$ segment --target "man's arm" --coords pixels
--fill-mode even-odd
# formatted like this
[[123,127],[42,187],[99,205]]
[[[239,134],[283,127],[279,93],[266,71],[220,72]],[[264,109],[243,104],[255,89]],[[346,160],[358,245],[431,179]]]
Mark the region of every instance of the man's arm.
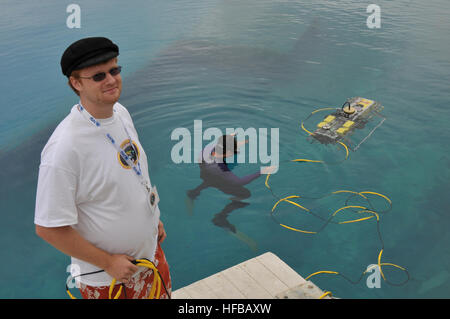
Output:
[[98,248],[85,239],[74,229],[70,226],[54,227],[44,227],[36,224],[36,234],[47,242],[62,252],[66,254],[87,262],[92,264],[104,270],[114,278],[123,282],[127,283],[131,276],[138,270],[137,266],[131,263],[134,258],[126,255],[114,254],[110,254]]

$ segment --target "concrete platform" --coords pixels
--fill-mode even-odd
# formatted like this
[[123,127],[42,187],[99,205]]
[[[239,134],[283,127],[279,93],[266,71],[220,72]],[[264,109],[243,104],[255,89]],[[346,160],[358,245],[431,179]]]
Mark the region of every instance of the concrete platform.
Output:
[[[276,298],[287,299],[316,299],[321,297],[325,292],[319,288],[310,281],[307,281],[297,273],[273,253],[268,252],[257,257],[248,260],[184,287],[177,290],[172,293],[172,299],[272,299]],[[332,298],[327,295],[324,299]]]

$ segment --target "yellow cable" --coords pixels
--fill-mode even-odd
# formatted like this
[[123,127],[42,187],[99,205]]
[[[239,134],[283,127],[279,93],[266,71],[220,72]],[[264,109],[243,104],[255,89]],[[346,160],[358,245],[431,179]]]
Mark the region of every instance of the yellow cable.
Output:
[[156,293],[156,299],[159,299],[160,294],[161,290],[161,279],[159,275],[158,269],[154,266],[154,264],[144,259],[139,259],[135,261],[139,262],[135,265],[139,266],[143,266],[153,270],[154,275],[154,279],[152,285],[151,291],[148,299],[153,299],[155,295],[155,291]]
[[325,297],[329,295],[329,296],[333,296],[332,295],[331,291],[326,291],[326,292],[322,294],[319,298],[319,299],[323,299]]
[[365,210],[360,212],[366,212],[374,214],[377,219],[378,222],[379,220],[379,214],[373,211],[369,210]]
[[304,233],[314,234],[318,233],[316,232],[301,230],[279,223],[281,224],[279,225],[283,227],[294,231]]
[[346,190],[340,190],[332,192],[332,194],[347,193],[352,193],[358,195],[359,195],[364,198],[367,199],[367,197],[363,195],[359,192],[352,191]]
[[382,270],[381,263],[381,258],[383,251],[383,249],[381,249],[378,257],[378,265],[381,276],[382,274],[383,280],[387,281],[386,280],[386,279]]
[[346,156],[345,160],[348,159],[349,153],[348,147],[342,142],[338,141],[339,144],[343,145],[346,150]]
[[403,267],[392,263],[381,263],[382,266],[393,266],[400,269],[404,271],[406,271],[406,268]]
[[363,274],[367,273],[370,270],[376,267],[383,266],[391,266],[401,269],[401,270],[406,271],[406,268],[403,267],[392,263],[380,263],[380,265],[376,264],[378,265],[372,265],[372,266],[367,268],[364,272]]
[[[149,299],[153,299],[156,289],[156,287],[155,282],[153,282],[149,296]],[[156,277],[156,274],[155,275]]]
[[391,200],[386,196],[375,192],[367,191],[363,191],[365,192],[360,192],[360,194],[371,194],[383,197],[384,198],[391,204],[392,204]]
[[[148,299],[153,299],[156,293],[156,299],[160,299],[161,289],[161,280],[158,269],[156,267],[153,263],[145,259],[137,259],[136,262],[136,266],[140,266],[148,268],[153,270],[154,278],[151,290]],[[108,296],[109,299],[118,299],[123,291],[123,285],[120,285],[119,289],[113,298],[112,294],[117,281],[115,278],[113,278],[109,287]],[[66,291],[72,300],[76,298],[68,289]]]
[[323,163],[323,161],[317,160],[300,159],[294,159],[296,160],[290,160],[293,162],[308,162],[319,163]]
[[[328,110],[336,110],[336,108],[326,107],[328,108],[322,108],[314,110],[308,117],[318,112]],[[301,162],[312,162],[323,163],[323,161],[310,160],[302,159],[297,159],[292,161]],[[348,147],[342,142],[338,141],[338,143],[345,147],[346,153],[346,158],[344,159],[348,159],[349,153]],[[301,128],[310,135],[314,135],[315,134],[311,132],[305,128],[303,121],[301,123]]]
[[[272,213],[276,207],[280,202],[285,201],[301,208],[309,212],[310,211],[306,208],[302,206],[297,203],[293,202],[287,199],[294,198],[300,198],[300,196],[294,195],[293,195],[281,199],[276,202],[272,209]],[[292,227],[279,223],[281,224],[279,225],[290,230],[303,233],[316,234],[317,232],[302,230]]]
[[68,295],[69,295],[71,299],[77,299],[74,295],[73,297],[73,293],[72,295],[71,292],[67,289],[66,291]]
[[[320,163],[326,163],[323,161],[319,160],[299,159],[290,160],[293,162],[301,162]],[[316,113],[317,112],[327,110],[335,110],[335,108],[320,108],[322,109],[318,109],[312,112],[311,115]],[[348,159],[349,153],[348,147],[343,143],[339,141],[338,143],[344,146],[344,147],[346,151],[346,158],[344,159]],[[301,122],[301,128],[310,135],[314,135],[313,133],[306,129],[303,122]],[[270,176],[268,173],[265,181],[265,185],[269,190],[270,188],[270,187],[268,183]]]
[[319,271],[317,272],[316,272],[312,274],[311,274],[307,277],[305,279],[306,281],[310,279],[312,277],[318,274],[324,273],[329,274],[339,274],[338,272],[334,271]]
[[285,201],[286,199],[295,198],[300,198],[300,196],[294,195],[290,196],[289,196],[281,199],[276,202],[272,209],[272,213],[276,207],[281,201]]
[[300,205],[299,204],[289,200],[285,200],[285,201],[294,205],[300,208],[309,212],[310,211],[306,208]]
[[265,185],[269,190],[270,188],[268,184],[268,181],[271,174],[267,174],[267,176],[265,181]]
[[[318,160],[300,159],[295,159],[290,161],[295,162],[303,162],[320,163],[325,163],[324,161]],[[347,146],[342,142],[338,141],[339,144],[343,145],[346,151],[346,155],[345,160],[347,160],[349,156],[349,151]],[[311,134],[313,133],[308,132]]]
[[372,218],[375,216],[368,216],[370,217],[365,217],[360,219],[345,221],[339,222],[339,224],[344,224],[357,222],[367,220]]
[[313,133],[312,133],[305,128],[303,122],[301,124],[302,129],[308,133],[309,135],[313,135]]
[[349,206],[342,207],[335,211],[332,215],[333,217],[340,211],[346,209],[352,208],[356,208],[367,209],[366,207],[360,206],[351,205]]
[[[318,112],[328,110],[334,110],[337,108],[333,108],[327,107],[329,108],[321,108],[313,111],[310,115],[310,116]],[[301,122],[301,126],[303,130],[307,132],[309,135],[313,135],[313,133],[312,133],[305,128],[303,122]]]
[[109,299],[117,299],[119,298],[122,292],[123,287],[122,285],[120,286],[118,291],[114,297],[112,298],[112,293],[117,279],[113,278],[110,285],[109,290],[109,291],[108,295]]
[[311,115],[321,111],[330,110],[336,110],[336,108],[328,107],[326,108],[322,108],[314,110],[311,114]]
[[[359,218],[361,219],[351,220],[347,221],[339,222],[339,224],[343,224],[357,222],[367,220],[373,218],[374,216],[367,216],[369,217]],[[363,211],[358,211],[358,213],[364,213],[362,212],[372,213],[377,218],[377,221],[379,221],[379,216],[376,212],[369,210],[361,210]]]
[[[341,207],[333,213],[331,217],[336,216],[340,211],[351,208],[356,208],[363,209],[357,213],[369,213],[373,215],[357,219],[339,222],[338,224],[342,224],[353,223],[371,219],[375,216],[378,223],[380,219],[378,213],[362,206],[351,205],[349,206]],[[370,191],[358,192],[343,190],[339,190],[332,193],[332,194],[347,193],[352,193],[360,196],[367,200],[369,199],[363,194],[370,194],[382,197],[392,205],[392,201],[385,195]],[[395,264],[387,263],[381,263],[381,259],[383,251],[382,248],[378,256],[378,261],[377,265],[384,280],[387,281],[382,270],[382,266],[392,266],[400,269],[406,272],[405,268]],[[289,200],[291,198],[301,198],[295,195],[286,197],[277,201],[272,209],[272,213],[280,202],[285,201],[309,212],[309,210],[299,204]],[[318,232],[307,231],[288,226],[280,223],[280,226],[298,232],[315,234]],[[295,162],[326,163],[324,161],[304,159],[298,158],[290,161]],[[323,273],[332,274],[340,274],[335,271],[318,271],[308,276],[305,280],[309,280],[313,276]],[[347,160],[349,156],[349,149],[346,144],[338,140],[338,143],[343,146],[346,152],[345,160]],[[313,111],[307,119],[314,114],[321,111],[334,109],[336,108],[322,108]],[[301,128],[311,136],[315,134],[305,128],[303,121],[301,123]],[[325,292],[318,298],[321,299],[328,295],[331,295],[331,292]],[[268,186],[269,175],[267,175],[265,183],[266,187],[270,189],[269,184]],[[367,269],[363,274],[367,273]]]

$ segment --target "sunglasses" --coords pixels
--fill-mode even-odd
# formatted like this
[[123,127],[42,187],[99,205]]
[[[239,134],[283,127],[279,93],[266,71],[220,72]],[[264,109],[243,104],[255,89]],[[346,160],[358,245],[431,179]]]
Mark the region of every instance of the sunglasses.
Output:
[[[83,77],[79,76],[79,78],[87,79],[91,79],[97,82],[103,81],[106,77],[106,73],[105,72],[101,72],[89,77]],[[120,66],[119,66],[111,68],[108,72],[113,76],[117,76],[116,75],[120,74],[121,70],[122,67]]]

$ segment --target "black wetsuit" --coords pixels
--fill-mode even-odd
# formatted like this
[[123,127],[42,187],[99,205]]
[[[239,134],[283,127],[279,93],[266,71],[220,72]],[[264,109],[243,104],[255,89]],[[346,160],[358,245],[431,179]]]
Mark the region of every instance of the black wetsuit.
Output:
[[213,223],[218,226],[223,227],[235,232],[235,227],[226,220],[227,215],[235,209],[249,205],[241,201],[242,200],[250,197],[251,195],[250,191],[243,186],[258,178],[261,175],[259,171],[255,173],[243,177],[239,177],[232,172],[225,160],[222,162],[211,155],[214,150],[214,146],[209,145],[203,149],[201,154],[200,175],[203,181],[198,187],[187,192],[188,196],[194,200],[200,193],[204,189],[211,187],[216,188],[227,194],[233,195],[232,201],[219,213],[214,216]]

